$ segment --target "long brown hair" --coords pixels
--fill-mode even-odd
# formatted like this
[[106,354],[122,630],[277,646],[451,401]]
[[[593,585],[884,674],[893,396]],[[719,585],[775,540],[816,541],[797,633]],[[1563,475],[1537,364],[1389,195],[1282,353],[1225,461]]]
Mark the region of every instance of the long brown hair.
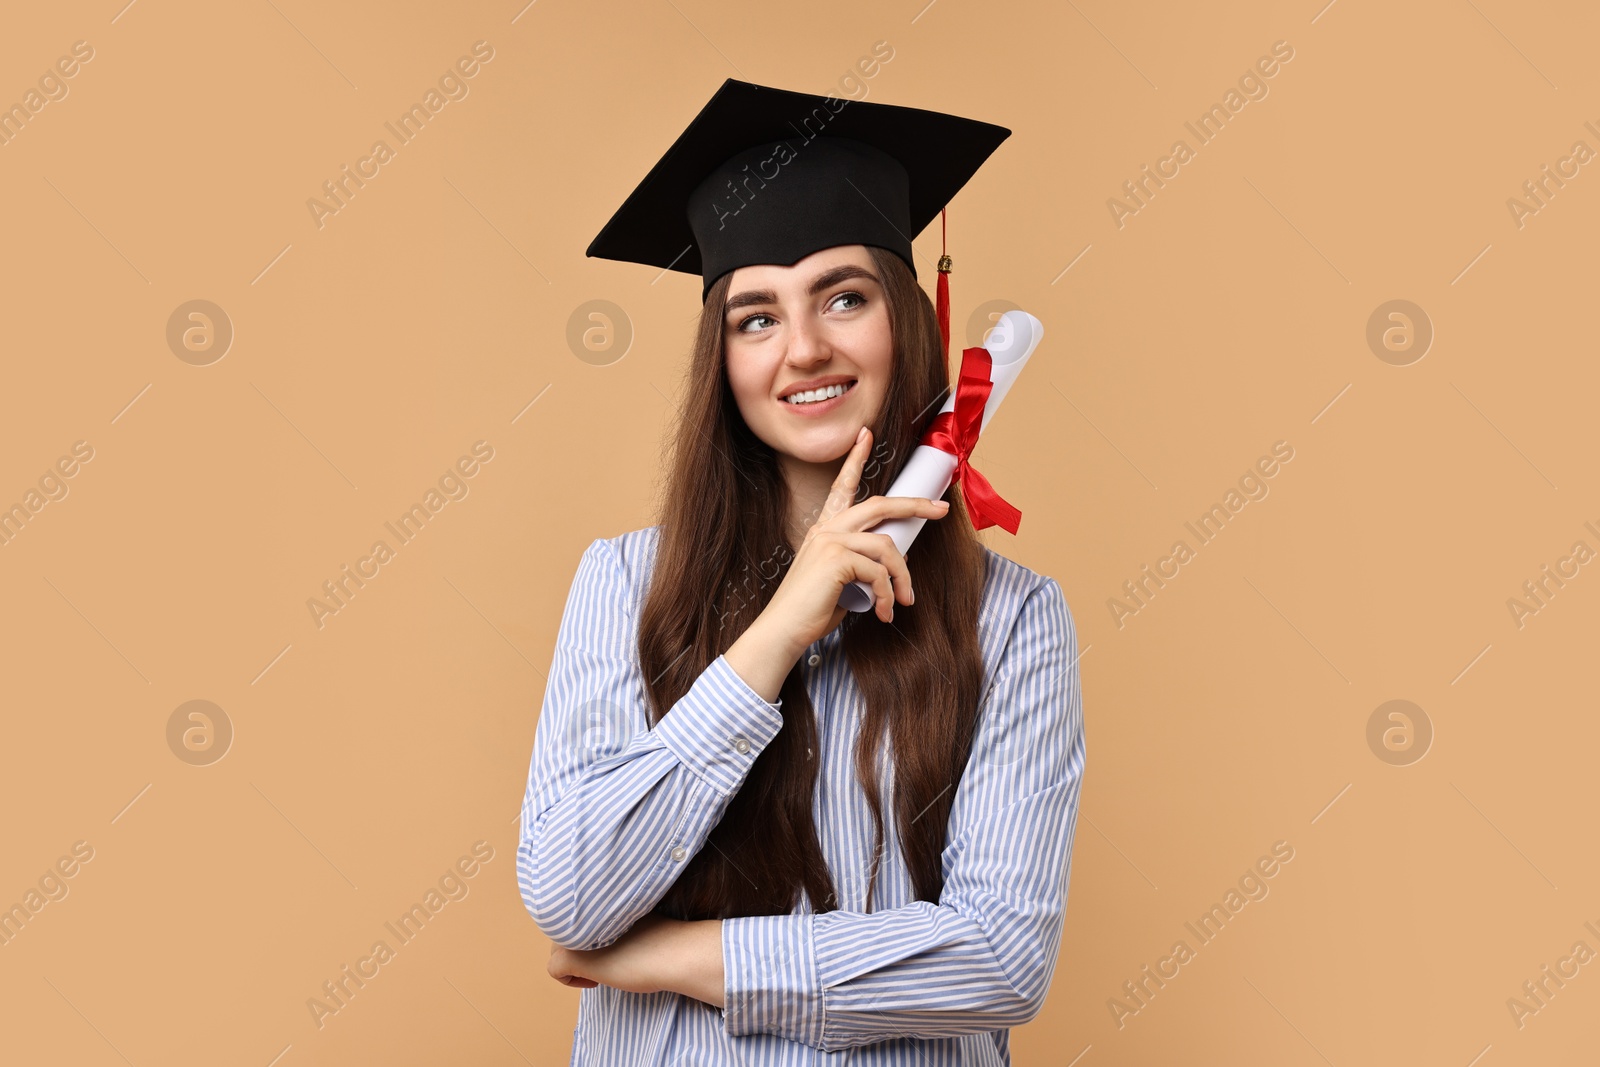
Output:
[[[671,447],[656,560],[639,627],[639,657],[650,699],[652,728],[763,610],[794,557],[786,536],[790,495],[773,450],[752,433],[739,413],[724,371],[723,308],[731,281],[732,271],[715,281],[702,309],[682,396],[684,407]],[[916,592],[915,605],[896,605],[891,625],[869,612],[845,614],[840,643],[867,708],[854,753],[856,773],[873,813],[877,836],[866,904],[870,912],[883,848],[883,805],[876,753],[886,728],[891,743],[895,826],[918,899],[937,903],[943,884],[941,857],[952,800],[969,754],[983,679],[976,620],[986,571],[982,548],[957,491],[949,491],[947,516],[926,522],[906,557]],[[676,919],[703,919],[791,913],[803,888],[817,913],[838,908],[839,899],[811,814],[821,744],[799,663],[780,687],[784,724],[756,760],[722,818],[655,910]],[[893,253],[867,245],[885,294],[893,340],[892,372],[856,501],[885,493],[947,395],[950,382],[933,305],[904,262]]]

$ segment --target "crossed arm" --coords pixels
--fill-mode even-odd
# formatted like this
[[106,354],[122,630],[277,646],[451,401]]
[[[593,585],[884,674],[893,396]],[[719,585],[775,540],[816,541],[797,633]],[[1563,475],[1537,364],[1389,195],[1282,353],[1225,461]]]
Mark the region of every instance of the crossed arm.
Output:
[[[826,1051],[902,1036],[947,1037],[1020,1025],[1038,1013],[1049,987],[1059,947],[1085,752],[1074,626],[1058,585],[1050,578],[1029,592],[1002,654],[950,815],[941,899],[868,913],[838,911],[683,923],[649,914],[694,852],[703,845],[759,752],[782,725],[780,708],[759,698],[720,657],[652,731],[644,723],[645,698],[627,644],[631,629],[593,604],[625,605],[626,581],[609,544],[597,541],[583,557],[560,633],[525,802],[517,874],[530,913],[555,944],[548,970],[569,985],[603,984],[634,992],[673,991],[721,1008],[727,1034],[775,1033]],[[615,723],[582,723],[597,703],[621,716]],[[744,754],[729,740],[748,739]]]

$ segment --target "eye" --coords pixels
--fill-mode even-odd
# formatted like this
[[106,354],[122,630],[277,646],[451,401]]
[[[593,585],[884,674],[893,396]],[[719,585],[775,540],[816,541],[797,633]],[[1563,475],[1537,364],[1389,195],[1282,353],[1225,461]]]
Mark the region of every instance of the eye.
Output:
[[841,299],[850,298],[857,302],[841,310],[853,310],[865,304],[867,299],[860,293],[853,291],[848,291],[837,295],[832,302],[830,300],[830,307],[834,303]]
[[740,322],[735,328],[737,332],[752,332],[746,329],[748,324],[758,319],[764,319],[770,322],[774,320],[768,315],[758,313],[747,317]]

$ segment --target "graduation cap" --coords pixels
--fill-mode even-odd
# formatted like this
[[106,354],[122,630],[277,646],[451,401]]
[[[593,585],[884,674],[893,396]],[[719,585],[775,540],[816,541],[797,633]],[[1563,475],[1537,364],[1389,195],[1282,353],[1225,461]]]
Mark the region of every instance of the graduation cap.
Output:
[[[1012,131],[997,125],[928,110],[782,90],[728,78],[590,243],[585,255],[648,265],[703,276],[702,301],[717,278],[741,266],[763,264],[789,265],[820,249],[849,244],[875,245],[899,255],[916,275],[911,243]],[[939,263],[940,324],[948,338],[947,255]]]

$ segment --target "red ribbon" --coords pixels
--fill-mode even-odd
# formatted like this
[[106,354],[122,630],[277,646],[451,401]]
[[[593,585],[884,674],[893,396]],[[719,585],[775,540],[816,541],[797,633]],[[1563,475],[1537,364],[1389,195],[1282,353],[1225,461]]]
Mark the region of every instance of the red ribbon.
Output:
[[1013,535],[1017,533],[1021,512],[1002,498],[983,475],[969,464],[969,456],[978,443],[983,414],[993,386],[991,356],[984,347],[971,347],[963,351],[953,411],[940,412],[932,421],[919,442],[956,456],[958,464],[951,482],[960,484],[968,512],[976,530],[998,525]]

